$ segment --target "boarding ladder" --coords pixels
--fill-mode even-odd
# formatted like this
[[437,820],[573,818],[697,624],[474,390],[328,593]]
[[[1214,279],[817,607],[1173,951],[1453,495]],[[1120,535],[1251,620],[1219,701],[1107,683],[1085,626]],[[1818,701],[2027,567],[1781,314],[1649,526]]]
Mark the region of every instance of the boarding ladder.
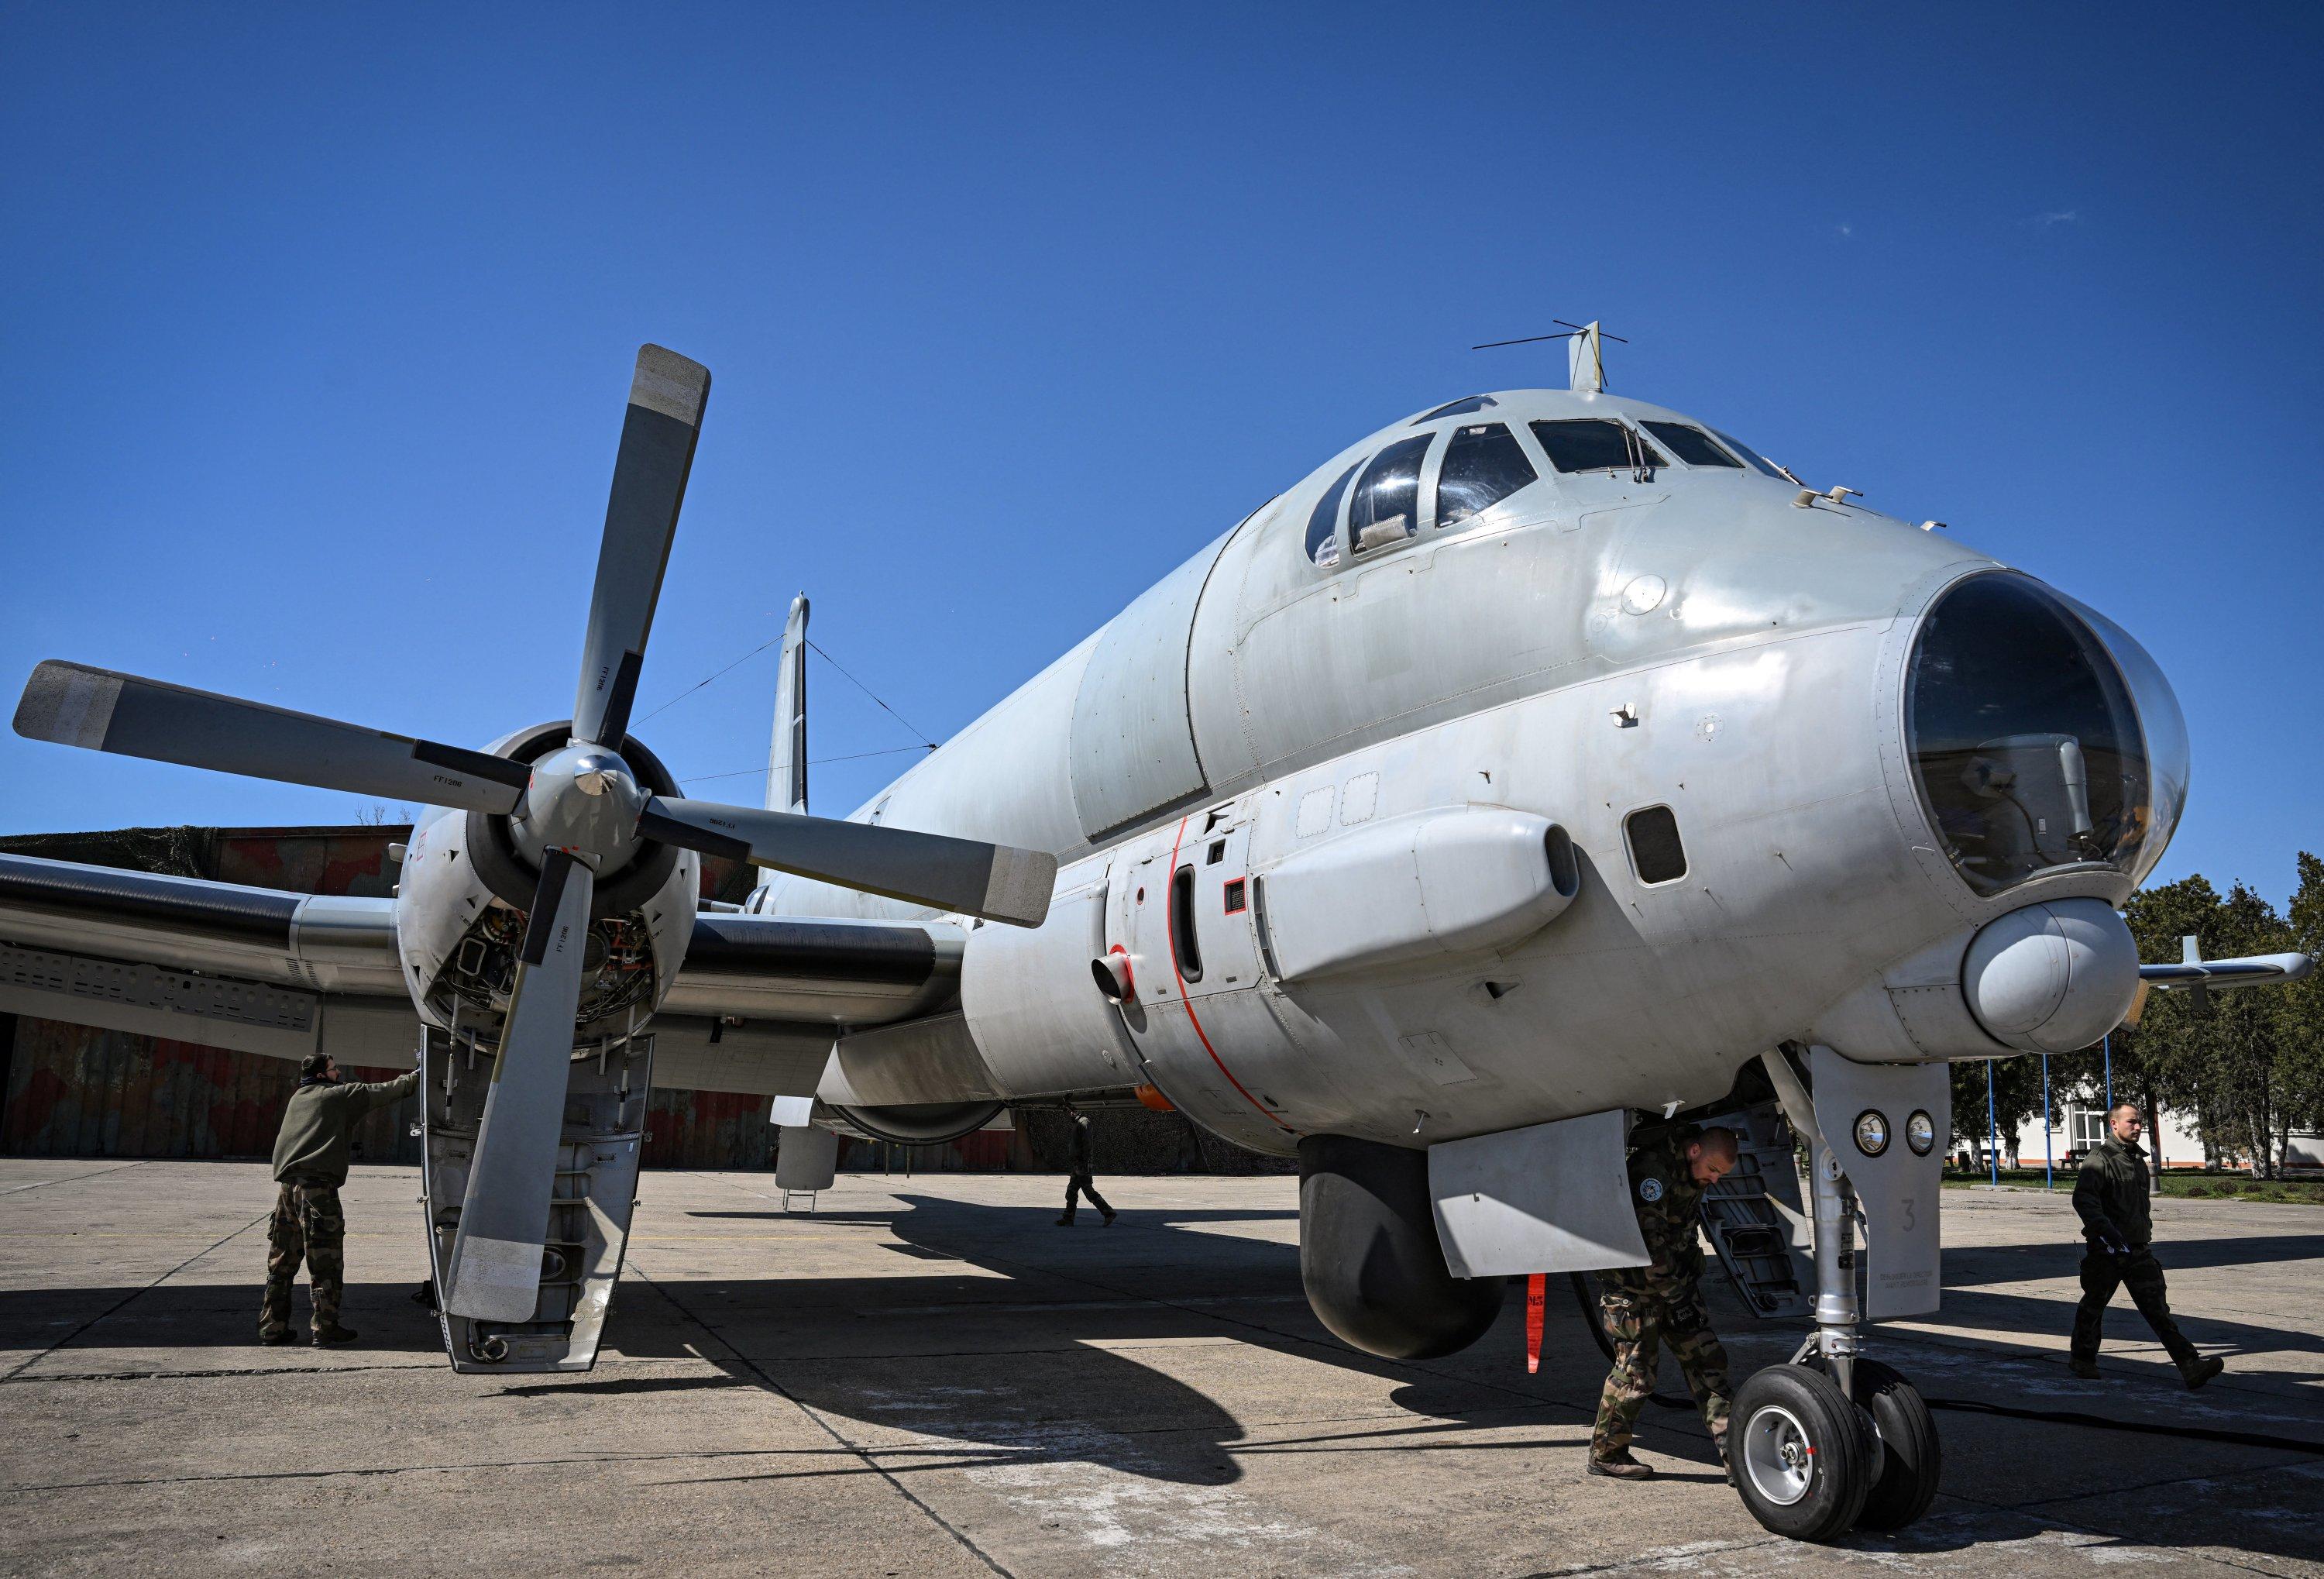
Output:
[[1803,1210],[1792,1129],[1773,1101],[1702,1120],[1704,1128],[1724,1124],[1738,1136],[1738,1159],[1733,1172],[1704,1191],[1700,1208],[1702,1229],[1751,1312],[1764,1319],[1808,1316],[1812,1309],[1812,1225]]

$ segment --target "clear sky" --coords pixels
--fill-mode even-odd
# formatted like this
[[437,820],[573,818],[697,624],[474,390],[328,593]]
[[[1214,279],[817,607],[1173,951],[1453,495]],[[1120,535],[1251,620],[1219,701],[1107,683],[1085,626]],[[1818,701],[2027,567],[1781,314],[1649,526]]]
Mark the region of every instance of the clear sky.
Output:
[[[2154,651],[2190,715],[2197,764],[2190,811],[2160,876],[2242,877],[2281,901],[2298,847],[2324,845],[2319,523],[2324,38],[2312,6],[1632,7],[152,6],[14,5],[0,15],[0,692],[53,655],[469,744],[567,711],[631,357],[650,338],[706,361],[717,379],[641,690],[641,716],[779,632],[789,595],[810,592],[819,642],[928,737],[941,740],[1098,624],[1187,553],[1342,446],[1400,413],[1481,387],[1563,383],[1563,348],[1467,349],[1594,316],[1613,331],[1612,386],[1727,427],[1812,481],[1957,533],[2110,613]],[[0,736],[0,830],[350,821],[351,798],[68,751]],[[639,732],[698,794],[759,803],[774,673],[769,651],[646,721]],[[814,753],[816,809],[844,812],[908,762],[915,735],[816,660]]]

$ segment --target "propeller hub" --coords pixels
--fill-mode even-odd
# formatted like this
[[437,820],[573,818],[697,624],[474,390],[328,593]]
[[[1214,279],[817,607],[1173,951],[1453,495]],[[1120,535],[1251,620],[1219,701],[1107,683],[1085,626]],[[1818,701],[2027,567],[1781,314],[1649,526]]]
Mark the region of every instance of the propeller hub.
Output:
[[576,742],[540,759],[531,768],[531,781],[510,824],[517,850],[538,867],[550,849],[564,849],[603,876],[624,866],[638,847],[637,824],[648,797],[625,762],[614,753],[596,744]]

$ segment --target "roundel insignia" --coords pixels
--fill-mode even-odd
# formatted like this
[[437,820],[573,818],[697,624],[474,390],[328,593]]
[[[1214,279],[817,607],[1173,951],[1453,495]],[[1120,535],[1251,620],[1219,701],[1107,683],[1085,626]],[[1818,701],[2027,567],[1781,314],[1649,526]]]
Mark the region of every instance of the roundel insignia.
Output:
[[1649,1204],[1659,1203],[1665,1193],[1663,1182],[1659,1178],[1649,1176],[1641,1179],[1637,1187],[1637,1191],[1641,1199]]

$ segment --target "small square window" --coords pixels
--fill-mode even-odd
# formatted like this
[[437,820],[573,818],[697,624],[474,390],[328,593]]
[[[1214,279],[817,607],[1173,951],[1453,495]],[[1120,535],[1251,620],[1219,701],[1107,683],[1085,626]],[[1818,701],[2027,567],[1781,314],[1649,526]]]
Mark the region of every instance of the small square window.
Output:
[[1211,842],[1206,852],[1205,864],[1217,864],[1223,860],[1226,849],[1226,842],[1223,838]]
[[1656,806],[1633,812],[1626,818],[1625,828],[1634,868],[1640,883],[1650,885],[1677,881],[1687,873],[1687,862],[1674,811],[1667,806]]
[[1226,883],[1223,888],[1223,913],[1231,915],[1241,913],[1247,909],[1246,880],[1238,879]]

